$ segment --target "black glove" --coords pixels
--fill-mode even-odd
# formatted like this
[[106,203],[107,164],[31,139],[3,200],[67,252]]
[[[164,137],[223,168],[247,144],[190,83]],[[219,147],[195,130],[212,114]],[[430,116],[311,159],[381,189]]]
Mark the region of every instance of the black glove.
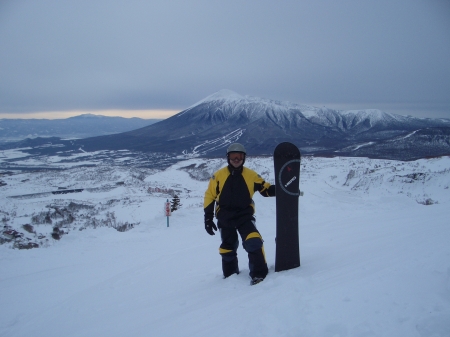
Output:
[[205,220],[205,229],[209,235],[215,235],[214,231],[217,231],[217,228],[213,220]]

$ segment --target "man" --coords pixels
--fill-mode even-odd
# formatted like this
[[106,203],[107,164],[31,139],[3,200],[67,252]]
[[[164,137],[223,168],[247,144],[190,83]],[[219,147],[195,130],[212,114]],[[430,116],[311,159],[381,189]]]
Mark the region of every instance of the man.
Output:
[[[264,181],[255,171],[243,166],[246,158],[246,150],[242,144],[234,143],[227,148],[227,156],[228,166],[217,171],[211,178],[204,197],[205,228],[208,234],[214,235],[219,227],[222,242],[219,249],[222,259],[222,266],[224,279],[233,274],[239,274],[237,251],[239,243],[237,231],[241,237],[244,248],[248,254],[251,284],[256,284],[264,280],[269,270],[266,263],[262,238],[255,225],[253,194],[257,191],[265,197],[275,196],[275,186]],[[217,219],[217,228],[213,220],[214,213]]]

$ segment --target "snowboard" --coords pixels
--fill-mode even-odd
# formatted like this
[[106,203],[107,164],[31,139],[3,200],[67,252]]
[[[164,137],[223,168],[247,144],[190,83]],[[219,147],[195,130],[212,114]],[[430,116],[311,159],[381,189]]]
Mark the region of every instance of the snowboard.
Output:
[[274,164],[276,192],[276,245],[275,272],[296,268],[300,266],[299,234],[298,225],[298,209],[300,192],[299,188],[301,155],[299,150],[294,144],[287,142],[282,142],[274,149]]

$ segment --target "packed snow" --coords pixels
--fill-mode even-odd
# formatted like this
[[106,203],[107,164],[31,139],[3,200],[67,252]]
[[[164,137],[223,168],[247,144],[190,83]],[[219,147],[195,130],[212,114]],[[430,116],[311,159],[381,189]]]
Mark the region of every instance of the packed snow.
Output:
[[[203,195],[209,175],[225,164],[225,160],[196,158],[178,162],[163,171],[94,162],[95,166],[36,172],[3,172],[1,176],[0,213],[4,226],[21,234],[20,240],[36,243],[40,248],[19,249],[17,242],[4,236],[0,251],[0,336],[109,336],[307,336],[393,336],[450,337],[450,247],[449,243],[450,157],[405,162],[359,158],[318,158],[304,157],[302,161],[300,186],[305,195],[299,198],[301,267],[275,274],[275,199],[255,195],[257,226],[263,237],[270,274],[262,283],[250,287],[246,254],[241,245],[238,251],[241,273],[223,280],[219,251],[220,237],[206,234],[203,223]],[[248,158],[246,165],[260,173],[267,181],[274,183],[272,158]],[[182,206],[170,215],[168,227],[163,204],[175,194],[179,195]],[[56,211],[71,210],[70,205],[78,205],[74,221],[63,224]],[[52,223],[40,223],[38,215],[53,211]],[[61,223],[59,240],[52,237],[53,226]],[[51,194],[66,189],[84,189],[80,193]],[[0,160],[18,156],[17,152],[4,152]],[[47,160],[50,166],[59,162],[53,157]],[[32,225],[33,230],[29,232],[23,230],[25,224]],[[117,230],[125,224],[129,227],[123,233]]]

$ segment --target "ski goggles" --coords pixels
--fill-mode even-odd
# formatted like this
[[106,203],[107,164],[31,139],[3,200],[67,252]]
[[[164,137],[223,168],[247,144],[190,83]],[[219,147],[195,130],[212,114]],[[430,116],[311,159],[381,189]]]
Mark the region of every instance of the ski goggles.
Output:
[[232,161],[240,161],[244,159],[244,153],[240,152],[230,152],[228,155],[229,159]]

